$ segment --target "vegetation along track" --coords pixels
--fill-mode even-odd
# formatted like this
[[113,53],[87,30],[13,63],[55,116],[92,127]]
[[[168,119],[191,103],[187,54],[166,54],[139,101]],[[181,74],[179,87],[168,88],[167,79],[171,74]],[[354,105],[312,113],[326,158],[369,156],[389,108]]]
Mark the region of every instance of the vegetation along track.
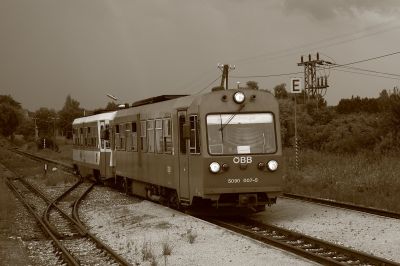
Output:
[[381,216],[391,218],[400,219],[400,213],[393,212],[385,210],[374,208],[357,205],[341,202],[336,201],[327,199],[317,198],[312,197],[303,195],[288,193],[284,193],[283,196],[287,198],[316,203],[331,206],[336,207],[363,212]]
[[222,227],[253,238],[269,245],[271,245],[296,254],[324,265],[400,265],[400,264],[362,252],[354,250],[318,239],[285,229],[272,225],[261,223],[250,219],[242,218],[237,219],[224,220],[220,219],[205,219],[208,221]]
[[45,234],[49,236],[54,246],[54,254],[59,257],[59,261],[67,263],[69,265],[128,265],[130,264],[117,254],[93,235],[88,232],[79,219],[77,210],[79,203],[86,194],[93,188],[94,184],[85,183],[80,180],[55,199],[52,199],[33,185],[29,183],[26,179],[20,177],[12,180],[7,180],[9,187],[13,190],[39,223]]

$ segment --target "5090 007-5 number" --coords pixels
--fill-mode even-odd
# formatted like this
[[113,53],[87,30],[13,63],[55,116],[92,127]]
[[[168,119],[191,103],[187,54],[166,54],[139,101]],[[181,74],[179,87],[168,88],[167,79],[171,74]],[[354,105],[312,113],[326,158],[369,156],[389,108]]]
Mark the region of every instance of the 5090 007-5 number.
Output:
[[259,181],[259,179],[257,178],[241,178],[243,179],[237,178],[228,178],[227,181],[228,184],[241,183],[241,182],[244,183],[250,183],[254,182],[255,183]]

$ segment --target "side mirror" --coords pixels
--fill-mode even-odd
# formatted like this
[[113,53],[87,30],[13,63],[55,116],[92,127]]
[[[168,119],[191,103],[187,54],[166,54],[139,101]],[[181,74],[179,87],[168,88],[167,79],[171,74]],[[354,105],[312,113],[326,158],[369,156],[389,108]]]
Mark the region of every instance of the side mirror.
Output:
[[183,136],[181,136],[185,139],[189,139],[190,137],[190,126],[189,124],[185,124],[182,126]]

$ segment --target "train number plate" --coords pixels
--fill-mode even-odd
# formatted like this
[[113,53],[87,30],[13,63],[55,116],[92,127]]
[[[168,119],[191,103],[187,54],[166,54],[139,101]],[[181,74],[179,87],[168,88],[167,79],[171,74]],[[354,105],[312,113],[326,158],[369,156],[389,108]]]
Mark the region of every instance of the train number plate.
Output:
[[227,181],[228,184],[243,183],[255,183],[259,182],[259,180],[256,176],[256,178],[249,177],[247,178],[228,178]]

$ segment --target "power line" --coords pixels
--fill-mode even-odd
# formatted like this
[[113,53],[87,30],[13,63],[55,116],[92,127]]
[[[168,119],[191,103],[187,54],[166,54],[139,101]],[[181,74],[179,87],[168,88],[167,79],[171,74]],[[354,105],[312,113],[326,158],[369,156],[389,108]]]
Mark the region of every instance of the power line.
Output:
[[[356,61],[343,64],[340,64],[330,63],[330,66],[326,68],[329,69],[335,70],[335,68],[346,68],[346,66],[369,61],[375,60],[394,55],[399,54],[400,54],[400,51],[396,51],[398,52],[395,52],[374,57]],[[246,75],[240,76],[241,75],[230,76],[233,78],[267,78],[272,77],[287,76],[299,74],[301,74],[304,72],[292,72],[290,73],[281,73],[277,74],[261,75]],[[400,75],[370,70],[362,70],[368,72],[393,76],[399,76],[400,78]],[[358,74],[363,74],[361,73],[341,70],[342,72],[346,72]],[[375,75],[376,77],[387,78],[383,76]],[[393,78],[387,77],[391,79],[395,79],[397,78]],[[375,76],[371,74],[370,76]]]
[[346,66],[355,64],[365,62],[374,60],[386,57],[398,54],[400,54],[400,51],[396,51],[398,52],[395,52],[379,56],[366,59],[356,61],[344,64],[335,64],[331,67],[329,68],[333,69],[334,68]]
[[343,66],[344,67],[340,67],[342,68],[355,70],[367,72],[372,73],[381,74],[385,75],[392,76],[400,77],[400,74],[396,74],[384,72],[372,70],[360,68],[355,67]]
[[378,75],[371,74],[359,72],[351,71],[340,69],[331,69],[334,71],[344,72],[349,73],[361,75],[373,77],[377,77],[382,78],[394,80],[400,80],[400,78],[390,77]]
[[[274,59],[291,55],[296,54],[299,49],[306,48],[310,46],[313,47],[310,49],[320,49],[334,46],[361,39],[382,33],[390,31],[399,29],[400,25],[396,25],[392,27],[383,29],[370,33],[366,32],[383,25],[389,24],[393,22],[393,21],[388,22],[369,27],[363,30],[357,32],[349,33],[338,35],[324,39],[314,42],[301,45],[286,49],[281,50],[274,53],[267,53],[234,60],[234,62],[241,62],[250,61],[262,57],[266,57],[269,59]],[[365,32],[367,33],[360,36],[350,38],[342,40],[339,40],[333,43],[329,43],[324,45],[314,45],[320,43],[325,43],[332,40],[338,39],[344,37],[349,37]]]
[[196,94],[200,94],[202,92],[206,89],[208,88],[215,82],[222,77],[220,76],[222,75],[218,75],[218,77],[211,82],[205,87],[196,93]]
[[278,74],[262,75],[256,75],[240,76],[233,76],[233,75],[230,77],[235,78],[264,78],[273,77],[286,76],[298,74],[302,74],[304,72],[294,72],[290,73],[284,73]]

